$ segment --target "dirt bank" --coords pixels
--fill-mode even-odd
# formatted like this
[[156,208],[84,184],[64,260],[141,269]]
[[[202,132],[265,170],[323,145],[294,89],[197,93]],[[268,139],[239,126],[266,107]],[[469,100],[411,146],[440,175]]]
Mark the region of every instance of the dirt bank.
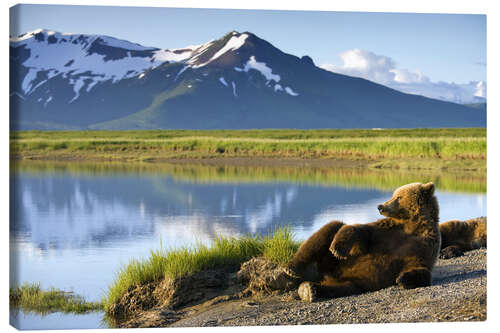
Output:
[[400,159],[354,158],[305,158],[283,157],[221,157],[213,156],[193,157],[185,156],[167,157],[159,156],[142,158],[136,155],[128,156],[123,156],[119,154],[112,155],[66,154],[54,153],[25,155],[11,154],[10,159],[14,161],[47,161],[77,163],[85,162],[102,163],[116,162],[123,163],[175,164],[183,165],[220,166],[265,167],[329,168],[360,169],[390,169],[413,170],[430,170],[437,171],[441,170],[465,172],[486,172],[486,161],[474,159],[467,160],[459,159],[446,160],[437,158],[432,159],[408,158]]
[[11,154],[10,159],[16,161],[23,160],[46,161],[81,162],[83,161],[92,162],[137,162],[160,163],[190,165],[194,164],[214,166],[224,166],[228,165],[235,166],[265,166],[274,167],[278,166],[299,167],[327,167],[350,168],[363,168],[381,161],[376,159],[353,159],[331,158],[305,158],[279,157],[220,157],[216,156],[194,157],[183,156],[173,157],[166,157],[158,156],[139,159],[133,156],[108,155],[68,154],[62,154],[50,152],[45,154],[22,155],[18,154]]
[[282,325],[367,323],[408,322],[461,321],[479,321],[486,320],[486,249],[481,249],[467,252],[464,256],[447,260],[439,259],[433,274],[433,286],[405,291],[395,286],[375,292],[335,299],[322,300],[314,303],[305,303],[299,300],[295,290],[276,295],[247,297],[222,296],[204,303],[176,310],[168,307],[157,307],[142,313],[135,318],[121,324],[122,327],[151,327],[174,326],[183,327],[228,326]]

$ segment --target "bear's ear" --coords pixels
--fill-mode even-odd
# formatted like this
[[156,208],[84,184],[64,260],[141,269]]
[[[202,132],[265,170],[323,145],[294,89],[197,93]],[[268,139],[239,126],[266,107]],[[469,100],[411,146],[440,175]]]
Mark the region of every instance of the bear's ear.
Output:
[[429,193],[429,195],[433,195],[434,193],[435,187],[434,183],[430,182],[426,184],[423,184],[422,187],[423,191],[425,191]]

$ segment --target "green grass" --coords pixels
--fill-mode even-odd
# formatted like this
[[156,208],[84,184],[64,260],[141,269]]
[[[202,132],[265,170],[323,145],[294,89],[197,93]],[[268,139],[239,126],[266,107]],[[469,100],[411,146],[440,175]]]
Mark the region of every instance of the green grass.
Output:
[[34,156],[55,158],[65,156],[86,159],[98,158],[117,159],[192,158],[223,157],[266,157],[370,159],[399,158],[456,160],[470,159],[477,160],[486,160],[486,129],[476,128],[464,129],[413,129],[381,130],[214,130],[204,131],[200,130],[111,131],[79,131],[53,132],[29,131],[11,132],[10,141],[11,154],[25,157]]
[[217,237],[211,246],[200,244],[190,247],[175,249],[161,249],[152,251],[150,257],[144,260],[133,260],[127,265],[121,268],[109,289],[103,301],[106,310],[133,286],[146,284],[168,278],[174,278],[191,274],[206,269],[225,266],[233,266],[238,265],[256,256],[264,256],[278,264],[284,264],[290,260],[298,248],[299,243],[294,240],[289,228],[278,228],[271,236],[261,237],[253,237],[247,236],[238,238],[230,237]]
[[24,138],[24,139],[33,138],[37,139],[46,138],[58,138],[62,139],[79,138],[85,139],[100,138],[106,139],[120,137],[139,140],[148,139],[159,139],[189,137],[241,138],[293,139],[310,139],[359,138],[394,137],[410,138],[427,137],[425,138],[446,137],[471,137],[482,138],[486,136],[486,128],[426,128],[424,129],[384,129],[380,130],[362,129],[326,129],[306,130],[284,129],[240,130],[136,130],[112,131],[10,131],[10,140]]
[[263,239],[262,244],[262,256],[269,259],[276,264],[283,265],[289,262],[297,251],[300,243],[294,240],[293,234],[291,233],[289,228],[284,228],[283,227],[275,229],[271,236]]
[[9,302],[11,307],[14,308],[21,309],[26,312],[32,312],[42,314],[47,314],[53,312],[59,312],[79,314],[95,311],[103,311],[103,304],[100,302],[86,302],[82,297],[52,288],[43,292],[39,284],[23,284],[23,285],[9,288]]

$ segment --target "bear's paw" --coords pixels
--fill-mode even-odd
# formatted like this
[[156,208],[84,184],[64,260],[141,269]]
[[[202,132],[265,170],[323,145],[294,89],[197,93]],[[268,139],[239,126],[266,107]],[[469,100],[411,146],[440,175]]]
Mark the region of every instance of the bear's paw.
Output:
[[317,293],[316,288],[312,282],[304,282],[299,286],[298,290],[298,294],[301,300],[302,300],[306,302],[312,302],[316,300],[317,298]]

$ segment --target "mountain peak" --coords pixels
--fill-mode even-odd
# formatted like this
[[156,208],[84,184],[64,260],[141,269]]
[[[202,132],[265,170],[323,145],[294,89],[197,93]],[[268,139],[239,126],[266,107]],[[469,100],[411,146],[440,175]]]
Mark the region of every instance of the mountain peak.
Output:
[[206,47],[195,50],[197,54],[192,57],[188,62],[190,64],[195,68],[203,67],[204,66],[215,61],[219,61],[220,59],[224,57],[228,54],[235,52],[243,46],[246,42],[246,39],[250,36],[245,33],[240,33],[236,31],[231,31],[223,36],[223,37],[215,41],[207,43]]
[[18,36],[9,38],[10,42],[19,45],[32,42],[44,42],[50,44],[58,44],[65,43],[80,44],[84,46],[84,49],[94,43],[109,47],[117,48],[136,51],[148,51],[157,50],[157,48],[151,47],[146,47],[139,44],[104,35],[98,35],[61,32],[47,29],[38,29],[25,33]]
[[52,30],[40,28],[29,32],[27,32],[17,36],[10,36],[9,40],[11,41],[9,42],[18,42],[26,40],[38,36],[44,36],[44,38],[47,36],[51,36],[56,34],[63,35],[63,34]]

